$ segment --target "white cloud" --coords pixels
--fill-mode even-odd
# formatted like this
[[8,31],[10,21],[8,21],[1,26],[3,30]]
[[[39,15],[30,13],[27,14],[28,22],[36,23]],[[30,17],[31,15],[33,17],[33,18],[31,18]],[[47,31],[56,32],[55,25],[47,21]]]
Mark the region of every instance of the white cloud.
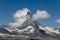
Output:
[[26,8],[22,9],[24,10],[18,10],[14,15],[15,22],[11,23],[8,24],[13,27],[18,27],[23,25],[21,24],[25,23],[23,22],[27,20],[26,16],[28,11],[29,12],[31,11]]
[[35,20],[41,19],[45,19],[51,16],[46,12],[48,11],[43,11],[37,10],[36,14],[34,14],[32,19]]
[[15,13],[13,17],[14,17],[15,21],[16,22],[10,23],[8,24],[12,27],[17,27],[22,26],[22,25],[25,21],[29,19],[31,21],[35,21],[39,19],[44,19],[50,17],[50,15],[46,12],[48,11],[43,11],[37,10],[36,14],[32,15],[32,18],[29,14],[28,16],[27,13],[30,12],[30,10],[26,8],[22,9],[24,10],[19,10]]
[[60,23],[60,19],[54,21],[57,23]]

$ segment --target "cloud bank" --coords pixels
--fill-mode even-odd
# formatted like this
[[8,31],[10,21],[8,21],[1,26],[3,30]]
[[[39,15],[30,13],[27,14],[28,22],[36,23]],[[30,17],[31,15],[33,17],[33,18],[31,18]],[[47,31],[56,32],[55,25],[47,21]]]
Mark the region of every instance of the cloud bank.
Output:
[[60,19],[58,19],[54,21],[57,23],[60,23]]
[[15,21],[16,22],[10,23],[8,24],[13,27],[18,27],[23,25],[21,24],[25,23],[23,22],[27,20],[26,16],[28,11],[29,12],[31,11],[26,8],[22,9],[24,10],[19,10],[15,13],[13,17],[14,17]]
[[32,19],[35,20],[41,19],[45,19],[51,16],[46,12],[48,11],[43,11],[37,10],[36,14],[34,14]]
[[15,22],[11,23],[8,24],[12,27],[18,27],[22,26],[25,21],[29,19],[32,21],[35,21],[39,19],[45,19],[51,16],[46,12],[48,11],[43,11],[37,10],[37,11],[34,15],[33,13],[31,20],[30,17],[32,16],[28,15],[27,15],[29,11],[31,13],[29,9],[25,8],[21,9],[23,10],[19,10],[14,14],[13,18],[14,16]]

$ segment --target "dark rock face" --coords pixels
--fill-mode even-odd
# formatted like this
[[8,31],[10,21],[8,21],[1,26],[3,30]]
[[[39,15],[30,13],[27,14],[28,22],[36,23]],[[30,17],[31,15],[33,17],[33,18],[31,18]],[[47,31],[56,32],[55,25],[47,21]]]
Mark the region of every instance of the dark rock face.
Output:
[[44,30],[40,29],[39,28],[39,32],[41,32],[44,36],[46,34]]

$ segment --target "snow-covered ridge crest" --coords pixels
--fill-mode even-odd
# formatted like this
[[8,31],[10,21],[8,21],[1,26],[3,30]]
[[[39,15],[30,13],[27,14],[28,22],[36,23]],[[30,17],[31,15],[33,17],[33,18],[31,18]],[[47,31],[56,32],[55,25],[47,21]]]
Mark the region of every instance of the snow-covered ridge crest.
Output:
[[51,27],[41,27],[40,25],[40,29],[44,30],[48,33],[53,33],[60,34],[60,33],[59,29],[58,29]]
[[17,31],[19,33],[28,32],[26,33],[30,32],[28,33],[33,33],[35,29],[31,26],[29,26],[24,29],[12,28],[3,28],[5,29],[9,31],[10,32],[14,32],[12,31],[16,32]]

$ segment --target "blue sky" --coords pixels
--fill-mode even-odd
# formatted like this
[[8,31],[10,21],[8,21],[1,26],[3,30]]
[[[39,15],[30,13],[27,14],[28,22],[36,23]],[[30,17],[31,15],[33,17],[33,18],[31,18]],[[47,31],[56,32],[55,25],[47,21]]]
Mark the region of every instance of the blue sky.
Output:
[[44,10],[48,12],[51,16],[50,18],[42,20],[38,20],[38,22],[42,24],[42,25],[54,27],[60,27],[60,24],[56,23],[55,20],[60,19],[60,0],[0,0],[0,24],[6,25],[10,22],[13,22],[14,21],[13,16],[13,15],[16,11],[21,9],[26,8],[30,9],[32,14],[37,12],[35,11],[38,10]]

